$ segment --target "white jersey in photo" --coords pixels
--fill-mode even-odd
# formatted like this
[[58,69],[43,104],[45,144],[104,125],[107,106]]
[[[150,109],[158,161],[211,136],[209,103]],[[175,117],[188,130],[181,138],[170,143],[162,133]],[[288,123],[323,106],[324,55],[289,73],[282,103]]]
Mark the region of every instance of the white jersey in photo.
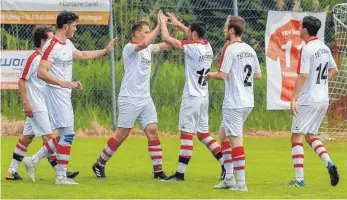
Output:
[[35,50],[28,58],[24,69],[21,78],[27,80],[26,83],[26,92],[27,98],[32,108],[34,113],[37,112],[47,112],[47,109],[44,97],[44,92],[45,82],[37,77],[37,73],[40,60],[41,60],[41,56],[39,51]]
[[[72,43],[68,38],[65,43],[60,42],[54,37],[47,41],[43,48],[42,53],[42,60],[47,60],[52,63],[52,65],[49,71],[56,79],[64,81],[72,81],[72,69],[73,55],[76,49]],[[51,120],[51,124],[53,129],[64,127],[69,127],[74,125],[74,121],[73,110],[71,100],[71,88],[61,88],[60,86],[49,84],[48,83],[45,89],[45,96],[48,109]]]
[[151,44],[146,48],[139,51],[135,49],[137,43],[133,41],[129,42],[131,43],[126,44],[123,50],[124,74],[122,80],[119,96],[128,97],[136,97],[145,98],[150,96],[150,84],[151,64],[152,64],[151,60],[151,56],[152,52],[156,52],[160,51],[159,44]]
[[310,105],[311,103],[324,102],[329,102],[328,87],[328,69],[337,67],[337,66],[331,53],[330,49],[321,41],[317,37],[307,42],[307,44],[300,50],[300,58],[298,66],[298,74],[307,74],[307,78],[301,91],[298,98],[298,105]]
[[205,79],[205,75],[209,72],[212,64],[213,56],[213,52],[211,46],[207,40],[204,40],[200,42],[187,41],[183,40],[181,43],[183,47],[185,56],[184,60],[185,64],[185,76],[186,78],[184,87],[183,94],[187,94],[193,96],[203,97],[208,95],[208,83]]
[[241,41],[237,41],[223,48],[221,62],[218,71],[228,73],[228,76],[225,80],[225,92],[223,104],[223,108],[235,109],[240,108],[254,107],[254,94],[253,90],[254,82],[254,73],[261,73],[261,71],[258,59],[256,53],[252,47],[245,43]]

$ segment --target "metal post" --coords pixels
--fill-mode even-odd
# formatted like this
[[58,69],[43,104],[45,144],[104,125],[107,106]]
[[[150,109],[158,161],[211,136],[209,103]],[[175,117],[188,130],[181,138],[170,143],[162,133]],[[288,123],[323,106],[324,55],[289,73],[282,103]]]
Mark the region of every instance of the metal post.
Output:
[[[112,126],[114,130],[115,130],[117,126],[116,121],[116,116],[117,118],[116,111],[116,85],[115,66],[115,60],[114,49],[112,49],[109,54],[110,62],[110,76],[111,80],[112,106],[111,104],[112,110]],[[113,0],[110,0],[110,8],[109,27],[109,40],[111,40],[114,38],[114,34],[113,17]]]
[[238,16],[238,11],[237,0],[233,0],[233,4],[234,16]]

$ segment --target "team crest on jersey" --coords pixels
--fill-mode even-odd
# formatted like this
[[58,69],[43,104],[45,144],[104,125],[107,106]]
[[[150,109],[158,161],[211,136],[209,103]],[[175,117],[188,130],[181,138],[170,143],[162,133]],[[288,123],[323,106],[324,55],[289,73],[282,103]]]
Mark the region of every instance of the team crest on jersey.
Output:
[[142,65],[150,65],[151,64],[151,60],[147,58],[145,54],[142,52],[140,52],[141,62]]

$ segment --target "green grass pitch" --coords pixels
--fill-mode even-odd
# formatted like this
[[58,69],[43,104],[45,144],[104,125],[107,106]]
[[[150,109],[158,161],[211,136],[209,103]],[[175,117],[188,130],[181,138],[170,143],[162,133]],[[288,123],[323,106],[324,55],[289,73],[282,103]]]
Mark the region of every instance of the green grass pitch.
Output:
[[[195,139],[193,156],[188,166],[184,182],[163,182],[153,179],[151,161],[147,149],[147,139],[143,137],[131,137],[121,146],[106,166],[107,179],[96,179],[91,169],[92,165],[103,148],[107,138],[76,138],[73,145],[69,170],[80,170],[80,175],[75,179],[80,185],[55,185],[55,174],[46,159],[41,161],[37,167],[36,178],[36,183],[32,183],[26,174],[23,164],[20,165],[19,174],[24,178],[23,182],[6,181],[3,176],[8,168],[17,137],[2,137],[1,146],[2,154],[1,161],[2,173],[1,186],[2,191],[1,198],[32,199],[52,198],[56,199],[91,198],[177,198],[277,198],[347,198],[347,147],[346,143],[326,143],[327,150],[337,165],[341,176],[339,185],[335,187],[330,186],[329,176],[324,164],[307,144],[305,144],[305,175],[307,187],[303,188],[288,188],[284,185],[295,176],[291,159],[291,147],[289,138],[245,138],[246,166],[246,176],[249,192],[244,193],[225,190],[214,190],[213,186],[219,182],[220,167],[218,163],[211,155],[205,146]],[[168,175],[176,170],[180,143],[178,137],[161,137],[164,157],[164,169]],[[29,148],[27,155],[31,155],[40,148],[41,142],[38,137]]]

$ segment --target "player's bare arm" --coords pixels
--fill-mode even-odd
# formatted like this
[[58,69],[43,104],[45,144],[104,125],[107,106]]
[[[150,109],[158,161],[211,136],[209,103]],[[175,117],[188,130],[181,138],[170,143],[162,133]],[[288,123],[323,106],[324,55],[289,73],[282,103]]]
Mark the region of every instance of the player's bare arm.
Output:
[[187,27],[182,23],[177,18],[173,13],[169,12],[165,13],[167,14],[168,18],[172,24],[182,31],[184,34],[184,35],[188,36],[189,34],[189,28]]
[[224,72],[219,71],[217,72],[210,72],[206,74],[205,79],[206,80],[212,79],[219,80],[224,80],[228,77],[228,73],[224,73]]
[[51,68],[52,64],[50,61],[45,60],[41,60],[39,66],[38,72],[37,74],[39,78],[47,83],[59,86],[65,88],[84,88],[80,86],[82,85],[75,82],[68,82],[59,80],[50,74],[48,70]]
[[329,81],[333,79],[331,78],[334,78],[338,72],[338,68],[336,67],[334,68],[330,68],[328,71],[328,79]]
[[[147,37],[140,43],[135,46],[135,51],[139,51],[146,48],[155,41],[156,38],[160,30],[160,21],[158,21],[158,23],[155,29],[147,35]],[[166,47],[162,46],[163,50],[165,50],[164,48]],[[162,50],[161,48],[160,50]],[[148,31],[149,33],[149,30]]]
[[297,104],[298,97],[302,89],[307,78],[307,74],[300,73],[297,78],[296,82],[295,87],[291,101],[291,112],[295,117],[297,114],[297,110],[296,112]]
[[262,78],[262,77],[261,73],[254,73],[254,78],[252,79],[257,80]]
[[171,37],[168,30],[166,23],[168,19],[167,18],[160,10],[159,14],[159,18],[161,26],[161,28],[162,38],[165,43],[173,47],[174,48],[178,49],[183,50],[183,47],[180,41],[175,38]]
[[78,60],[88,60],[100,57],[110,52],[114,47],[114,45],[118,44],[118,38],[114,38],[108,45],[107,47],[101,50],[85,51],[76,50],[74,53],[73,58],[73,59]]
[[26,82],[28,81],[23,78],[21,78],[18,83],[19,91],[23,106],[25,114],[29,117],[33,117],[33,111],[31,106],[28,100],[26,92]]
[[[164,42],[159,44],[160,51],[164,51],[169,49],[169,48],[172,46],[168,44]],[[170,36],[173,38],[177,39],[178,34],[178,30],[177,26],[174,26],[172,35]]]

